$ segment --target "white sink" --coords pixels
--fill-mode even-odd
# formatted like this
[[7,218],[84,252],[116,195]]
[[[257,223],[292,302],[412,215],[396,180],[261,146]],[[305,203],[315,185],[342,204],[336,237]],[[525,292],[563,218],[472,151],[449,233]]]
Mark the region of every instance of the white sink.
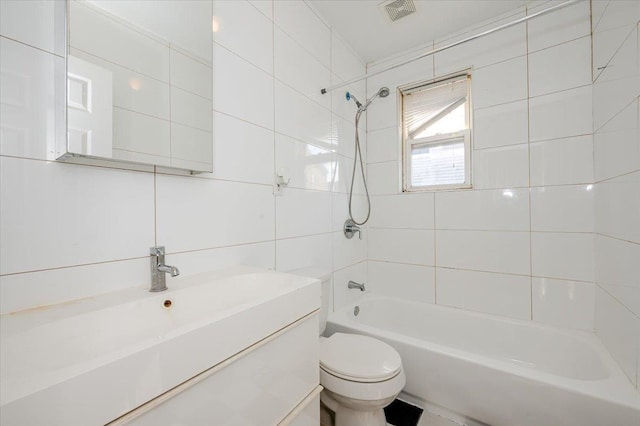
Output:
[[161,293],[149,293],[146,288],[126,290],[76,302],[2,316],[0,323],[0,423],[4,425],[45,424],[104,424],[122,415],[248,347],[320,307],[320,286],[318,280],[253,268],[242,267],[169,281],[169,290]]

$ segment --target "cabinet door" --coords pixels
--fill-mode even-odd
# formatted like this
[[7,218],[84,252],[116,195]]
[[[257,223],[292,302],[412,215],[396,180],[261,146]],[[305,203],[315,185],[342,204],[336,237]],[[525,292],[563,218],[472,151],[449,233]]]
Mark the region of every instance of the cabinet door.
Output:
[[316,314],[280,335],[256,348],[250,348],[236,356],[237,360],[205,378],[199,377],[192,379],[193,385],[185,386],[184,390],[159,403],[153,401],[139,409],[140,415],[131,412],[133,419],[127,424],[139,426],[177,425],[228,425],[257,426],[276,425],[319,385],[318,342],[318,318]]
[[320,392],[322,389],[319,385],[317,390],[311,394],[316,396],[309,397],[293,412],[282,422],[278,426],[320,426]]

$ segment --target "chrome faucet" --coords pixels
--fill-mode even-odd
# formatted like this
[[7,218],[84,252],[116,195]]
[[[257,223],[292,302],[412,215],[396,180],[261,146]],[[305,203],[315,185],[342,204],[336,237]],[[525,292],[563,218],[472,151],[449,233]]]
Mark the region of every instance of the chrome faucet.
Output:
[[359,226],[351,219],[345,220],[343,232],[348,239],[350,239],[355,235],[353,234],[358,233],[358,236],[361,241],[362,239],[361,230]]
[[165,260],[165,250],[164,246],[150,247],[151,284],[149,292],[159,292],[167,289],[166,282],[166,278],[165,274],[168,273],[173,277],[177,277],[180,273],[177,267],[166,265],[164,264]]
[[363,283],[358,283],[350,280],[348,283],[348,288],[351,289],[358,289],[361,291],[365,291],[365,284]]

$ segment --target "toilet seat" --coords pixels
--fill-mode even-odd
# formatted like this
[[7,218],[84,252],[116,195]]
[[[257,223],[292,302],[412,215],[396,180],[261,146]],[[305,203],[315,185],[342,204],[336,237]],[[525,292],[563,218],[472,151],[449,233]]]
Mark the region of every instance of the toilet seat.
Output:
[[404,387],[406,383],[406,378],[403,368],[392,378],[381,382],[365,382],[351,381],[336,376],[328,372],[324,369],[320,367],[320,383],[327,391],[344,397],[362,401],[377,401],[398,395]]
[[402,370],[402,364],[399,354],[389,345],[381,341],[367,336],[341,333],[336,333],[328,338],[320,340],[320,368],[327,373],[338,378],[353,382],[366,383],[375,383],[387,381],[398,375]]

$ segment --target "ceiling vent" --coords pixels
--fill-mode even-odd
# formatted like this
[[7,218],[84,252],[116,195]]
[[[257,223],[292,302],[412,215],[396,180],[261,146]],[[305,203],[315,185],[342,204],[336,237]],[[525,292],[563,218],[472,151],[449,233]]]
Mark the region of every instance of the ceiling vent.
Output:
[[412,14],[416,12],[416,8],[413,0],[389,0],[385,1],[379,5],[381,11],[390,22],[394,22],[400,19]]

